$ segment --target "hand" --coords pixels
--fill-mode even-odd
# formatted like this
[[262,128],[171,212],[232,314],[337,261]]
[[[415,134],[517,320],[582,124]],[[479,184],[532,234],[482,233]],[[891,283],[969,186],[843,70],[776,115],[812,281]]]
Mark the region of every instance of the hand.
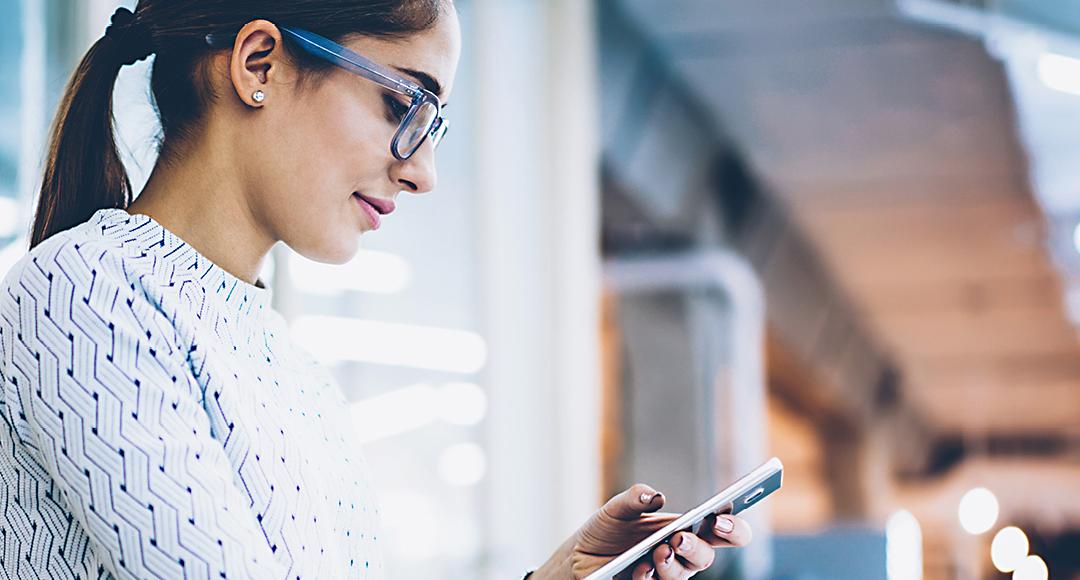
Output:
[[[665,501],[664,496],[644,484],[637,484],[609,500],[540,568],[529,578],[538,580],[557,579],[582,579],[643,539],[678,518],[679,514],[657,513]],[[672,580],[688,578],[712,565],[715,556],[714,548],[745,546],[751,539],[751,528],[742,518],[725,515],[713,515],[704,520],[699,536],[688,532],[677,532],[667,542],[659,544],[648,557],[617,577],[636,580],[651,579]]]

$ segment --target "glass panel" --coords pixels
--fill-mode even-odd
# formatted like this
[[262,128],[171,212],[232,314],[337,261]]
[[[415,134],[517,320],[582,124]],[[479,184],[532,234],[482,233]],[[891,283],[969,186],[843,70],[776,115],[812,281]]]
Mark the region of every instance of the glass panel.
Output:
[[20,200],[20,166],[25,165],[21,157],[24,123],[22,108],[23,101],[22,70],[24,47],[23,21],[24,17],[23,0],[0,0],[0,277],[4,276],[21,254],[19,245],[15,243],[20,233],[26,230],[24,207]]
[[18,213],[14,198],[17,198],[20,142],[23,125],[20,110],[22,98],[20,78],[23,40],[21,0],[0,0],[0,247],[11,242],[20,228],[16,217]]
[[0,0],[0,278],[25,253],[36,190],[41,178],[41,167],[49,123],[73,67],[80,36],[73,29],[79,13],[75,0]]
[[999,0],[998,2],[990,3],[989,8],[1010,17],[1027,21],[1040,26],[1074,35],[1080,35],[1080,11],[1077,11],[1075,3],[1067,2],[1048,2],[1044,0]]

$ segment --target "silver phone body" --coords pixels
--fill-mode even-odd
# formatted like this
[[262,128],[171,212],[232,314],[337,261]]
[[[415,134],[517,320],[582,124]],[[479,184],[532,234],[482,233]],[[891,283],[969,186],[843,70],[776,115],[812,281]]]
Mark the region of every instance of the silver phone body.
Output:
[[673,534],[685,530],[697,533],[703,520],[710,515],[725,513],[734,515],[754,505],[780,488],[782,482],[783,464],[778,458],[774,457],[719,493],[643,540],[602,567],[586,577],[585,580],[608,580],[636,562]]

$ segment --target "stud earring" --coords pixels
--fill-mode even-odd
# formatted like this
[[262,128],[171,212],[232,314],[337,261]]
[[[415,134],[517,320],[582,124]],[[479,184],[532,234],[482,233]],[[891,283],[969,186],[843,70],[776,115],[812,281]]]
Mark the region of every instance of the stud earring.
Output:
[[257,90],[252,94],[252,99],[257,103],[262,103],[265,99],[265,93],[261,90]]

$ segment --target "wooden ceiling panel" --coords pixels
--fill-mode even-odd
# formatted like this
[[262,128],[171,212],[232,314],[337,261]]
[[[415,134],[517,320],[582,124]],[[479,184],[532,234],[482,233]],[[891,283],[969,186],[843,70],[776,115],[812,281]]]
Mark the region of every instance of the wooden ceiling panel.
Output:
[[1080,412],[1080,378],[1068,383],[1023,386],[990,381],[959,385],[936,384],[932,387],[915,387],[908,392],[918,405],[928,413],[940,432],[976,433],[995,432],[1014,434],[1048,433],[1076,431],[1077,417]]
[[908,364],[909,377],[914,388],[926,389],[943,388],[964,388],[989,382],[1015,387],[1021,392],[1051,386],[1080,385],[1080,358],[1070,353],[1054,355],[999,357],[952,357],[942,356],[926,357]]
[[1052,356],[1078,351],[1077,331],[1062,318],[1056,305],[1047,305],[1042,308],[1002,310],[975,315],[952,311],[944,311],[932,316],[912,315],[896,315],[872,312],[872,325],[885,336],[888,342],[902,358],[908,361],[936,357],[985,357]]
[[988,167],[978,175],[950,175],[922,173],[862,179],[841,174],[824,179],[812,180],[800,175],[772,175],[769,180],[777,193],[783,196],[788,206],[798,213],[813,215],[820,212],[848,212],[892,210],[902,210],[910,206],[926,206],[943,210],[998,201],[1018,200],[1031,204],[1030,196],[1026,195],[1027,177],[1019,167]]
[[1014,241],[1030,244],[1037,241],[1032,234],[1042,227],[1042,217],[1034,203],[1029,199],[1016,195],[1016,189],[1011,189],[1012,196],[981,199],[976,202],[942,207],[939,203],[900,204],[886,208],[857,206],[815,210],[814,206],[802,207],[799,216],[801,222],[824,233],[835,233],[842,236],[875,237],[892,233],[906,237],[916,236],[925,233],[952,232],[971,232],[973,227],[997,237],[1004,236]]
[[1062,314],[1062,298],[1059,279],[1048,270],[1044,275],[1020,278],[990,277],[969,281],[933,281],[925,283],[894,284],[859,290],[860,301],[867,310],[892,314],[927,316],[933,316],[942,311],[952,311],[976,314],[992,310],[1027,310],[1046,305],[1058,305],[1051,314],[1059,319]]
[[811,236],[825,252],[828,266],[845,281],[843,285],[857,293],[862,289],[872,291],[885,287],[904,287],[912,284],[923,285],[934,283],[964,284],[1005,278],[1009,279],[1038,278],[1044,277],[1048,271],[1046,257],[1038,250],[1021,251],[1015,248],[993,248],[994,244],[982,245],[974,241],[960,245],[937,245],[926,239],[915,239],[903,244],[875,243],[864,241],[842,241],[811,234]]
[[[954,302],[961,295],[968,306],[977,306],[984,295],[990,292],[1013,295],[1034,288],[1045,298],[1055,289],[1049,282],[1055,275],[1043,245],[1044,223],[1031,202],[1014,195],[994,198],[984,203],[960,204],[943,207],[928,203],[900,205],[895,207],[863,206],[855,208],[796,212],[797,219],[825,252],[826,261],[849,289],[865,298],[865,304],[872,306],[885,304],[879,299],[916,287],[946,294],[939,299],[944,303]],[[994,288],[1000,281],[1005,285],[1000,289]]]

